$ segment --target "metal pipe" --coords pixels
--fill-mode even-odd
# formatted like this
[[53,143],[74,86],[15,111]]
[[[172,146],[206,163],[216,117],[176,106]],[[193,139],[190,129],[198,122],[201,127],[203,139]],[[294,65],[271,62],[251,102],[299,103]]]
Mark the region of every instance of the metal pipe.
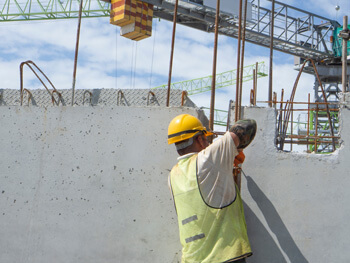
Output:
[[[347,43],[348,39],[347,38],[343,38],[342,41],[342,91],[344,94],[347,90],[347,51]],[[349,29],[348,28],[348,18],[349,17],[345,16],[343,18],[343,30]]]
[[74,67],[73,75],[72,92],[72,102],[71,104],[73,107],[74,103],[75,88],[76,80],[77,62],[78,58],[79,43],[80,35],[81,20],[82,14],[83,0],[80,0],[79,14],[78,21],[77,35],[75,52]]
[[[214,117],[215,97],[216,77],[217,52],[218,34],[219,19],[220,13],[220,0],[217,0],[216,12],[215,25],[215,35],[214,46],[213,65],[212,74],[211,93],[210,111],[209,128],[210,130],[214,130]],[[212,142],[212,137],[210,139]]]
[[240,109],[238,109],[238,103],[240,95],[239,92],[240,71],[239,69],[240,65],[241,47],[241,37],[242,19],[242,1],[244,0],[240,0],[239,5],[239,17],[238,34],[237,39],[238,37],[237,54],[237,62],[236,81],[236,92],[235,111],[235,122],[239,120],[239,117]]
[[[275,0],[272,0],[272,4],[271,19],[270,23],[271,27],[270,32],[270,60],[269,65],[269,86],[268,97],[268,101],[272,101],[272,94],[273,68],[273,40],[274,30],[274,26]],[[273,104],[269,103],[269,107],[272,107],[272,105]]]
[[173,20],[172,40],[171,46],[170,63],[169,67],[168,86],[167,95],[166,106],[169,107],[170,97],[170,90],[172,74],[173,59],[174,53],[175,36],[176,28],[177,16],[178,4],[178,0],[176,0],[175,5]]

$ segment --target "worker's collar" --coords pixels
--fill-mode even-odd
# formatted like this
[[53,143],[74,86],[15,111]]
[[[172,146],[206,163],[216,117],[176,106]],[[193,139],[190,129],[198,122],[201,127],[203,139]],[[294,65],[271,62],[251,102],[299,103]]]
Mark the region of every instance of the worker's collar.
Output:
[[193,155],[198,154],[194,152],[195,153],[189,153],[178,157],[177,159],[178,161],[192,156]]

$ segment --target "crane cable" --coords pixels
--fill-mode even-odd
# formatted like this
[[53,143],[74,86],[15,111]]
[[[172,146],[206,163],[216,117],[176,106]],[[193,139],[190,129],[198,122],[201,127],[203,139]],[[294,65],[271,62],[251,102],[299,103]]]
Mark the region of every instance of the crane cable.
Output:
[[149,85],[149,89],[153,88],[152,87],[152,84],[153,70],[154,55],[155,47],[156,36],[157,28],[157,23],[155,23],[154,31],[153,42],[152,56],[151,61],[150,79]]
[[136,55],[134,54],[136,53],[135,50],[135,42],[132,43],[131,52],[132,53],[131,60],[130,75],[130,89],[132,89],[133,85],[134,69],[134,64],[136,63],[134,63]]
[[134,59],[133,74],[133,89],[135,89],[136,76],[137,60],[137,53],[138,43],[136,40],[135,47],[135,55]]

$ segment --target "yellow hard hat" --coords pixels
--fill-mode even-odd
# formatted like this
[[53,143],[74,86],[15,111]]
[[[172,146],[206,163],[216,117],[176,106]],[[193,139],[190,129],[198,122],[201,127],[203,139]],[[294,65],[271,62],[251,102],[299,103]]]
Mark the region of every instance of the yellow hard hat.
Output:
[[183,114],[176,116],[170,123],[168,129],[168,144],[170,144],[182,141],[191,138],[197,134],[199,132],[206,136],[214,135],[213,134],[213,133],[206,130],[206,129],[198,118],[188,114]]

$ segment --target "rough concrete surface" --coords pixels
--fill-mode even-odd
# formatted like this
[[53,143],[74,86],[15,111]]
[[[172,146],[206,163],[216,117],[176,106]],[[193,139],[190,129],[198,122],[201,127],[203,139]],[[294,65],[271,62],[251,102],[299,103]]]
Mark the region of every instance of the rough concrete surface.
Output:
[[0,107],[1,128],[0,133],[1,143],[0,208],[0,262],[8,263],[89,262],[178,262],[180,249],[176,217],[167,184],[168,171],[176,161],[176,151],[167,144],[167,127],[170,119],[183,112],[197,114],[193,108],[127,107],[57,107],[46,108],[17,107]]
[[350,181],[349,177],[350,171],[349,161],[350,152],[348,147],[350,123],[350,111],[343,106],[340,113],[342,146],[335,153],[328,154],[291,153],[278,151],[274,146],[275,130],[270,127],[275,127],[275,109],[261,108],[246,108],[244,112],[246,118],[256,118],[258,125],[258,133],[252,145],[245,150],[246,158],[243,168],[245,174],[242,179],[242,196],[245,202],[245,211],[249,235],[254,255],[246,261],[250,263],[261,262],[278,263],[289,262],[295,263],[318,262],[349,262],[350,254],[348,250],[350,209],[348,203],[350,199]]
[[[0,106],[1,129],[0,188],[0,263],[36,263],[59,262],[69,263],[124,262],[141,262],[166,263],[179,262],[181,255],[175,209],[167,185],[168,172],[175,163],[177,155],[175,149],[166,142],[168,122],[175,116],[185,112],[196,115],[200,114],[193,108],[93,106],[87,107],[56,107]],[[244,200],[247,223],[254,255],[248,259],[248,263],[261,263],[348,262],[350,257],[348,249],[350,209],[347,203],[350,197],[349,163],[349,147],[350,111],[344,107],[340,115],[343,146],[333,154],[324,155],[278,152],[274,146],[275,130],[275,110],[263,108],[245,108],[244,114],[257,120],[259,130],[255,140],[245,151],[247,160],[243,165],[242,195]]]

